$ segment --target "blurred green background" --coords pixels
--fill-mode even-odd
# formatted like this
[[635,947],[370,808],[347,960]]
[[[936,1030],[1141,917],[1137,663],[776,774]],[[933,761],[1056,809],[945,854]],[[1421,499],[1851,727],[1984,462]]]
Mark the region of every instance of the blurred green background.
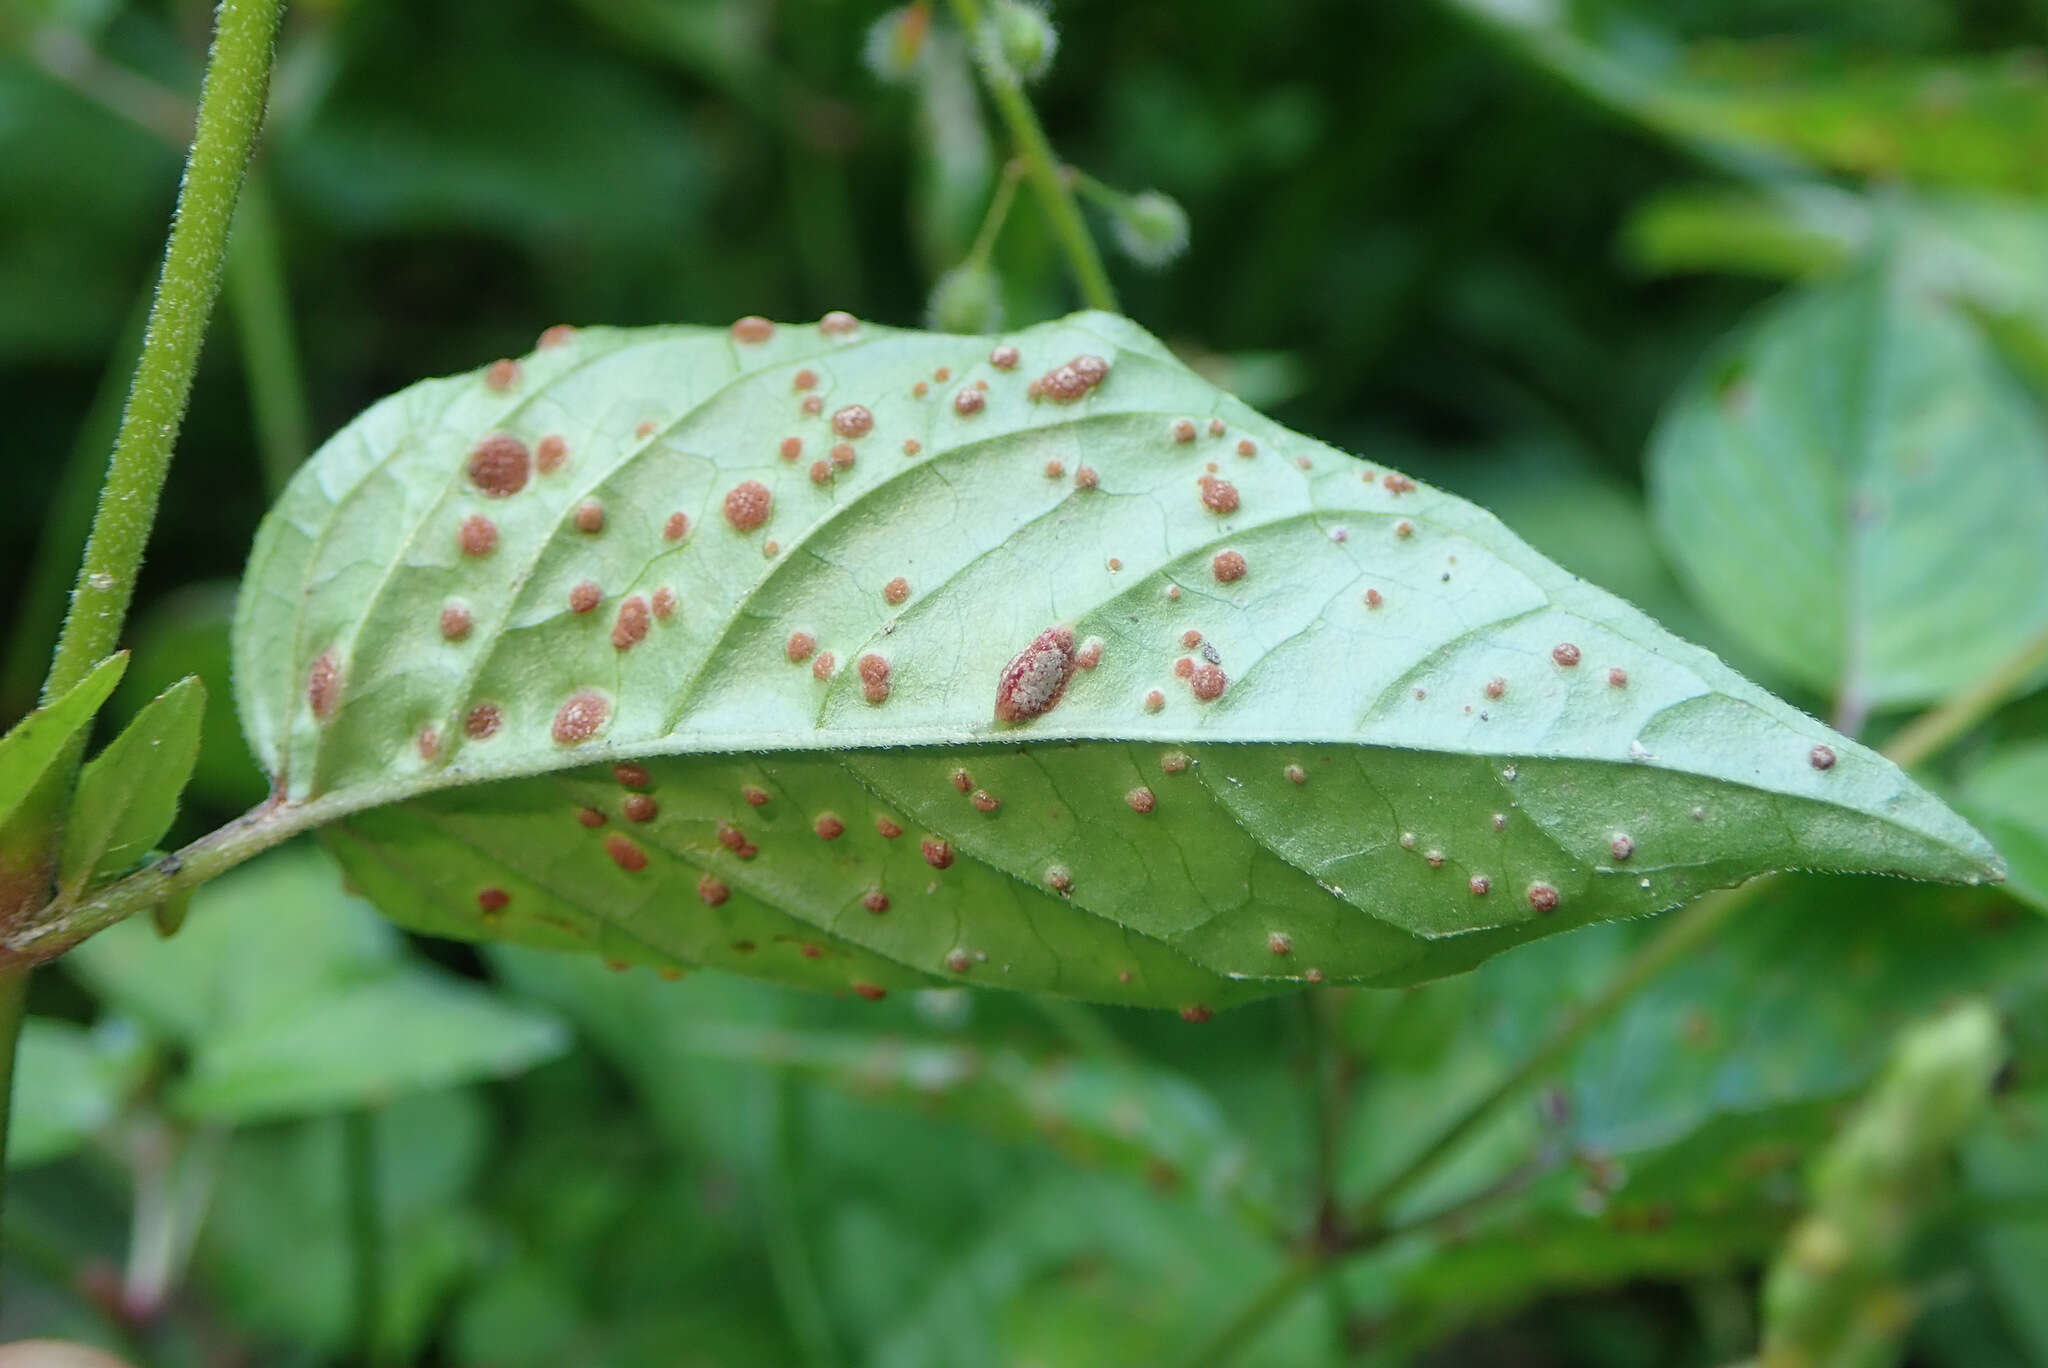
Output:
[[[1504,1072],[1644,934],[1625,924],[1555,938],[1440,986],[1259,1005],[1209,1024],[953,992],[851,1006],[703,974],[677,984],[577,960],[407,940],[345,895],[312,847],[279,851],[206,891],[178,939],[124,924],[37,979],[7,1211],[0,1333],[88,1337],[150,1364],[1121,1364],[1182,1362],[1284,1266],[1322,1191],[1355,1197]],[[2037,0],[1066,1],[1056,62],[1032,95],[1062,157],[1114,186],[1175,196],[1193,221],[1187,254],[1156,272],[1111,256],[1123,309],[1220,382],[1293,427],[1474,497],[1543,550],[1803,705],[1882,739],[1924,698],[1853,700],[1730,610],[1680,510],[1652,517],[1644,464],[1661,412],[1768,300],[1847,271],[1930,290],[2035,434],[2048,355],[2048,2]],[[829,308],[915,325],[936,277],[966,254],[1007,151],[958,40],[941,25],[909,80],[882,83],[860,57],[881,5],[837,0],[319,0],[288,11],[267,128],[129,634],[136,655],[110,723],[190,671],[206,677],[214,711],[179,833],[214,827],[264,794],[227,703],[225,620],[247,545],[279,478],[366,403],[413,380],[524,353],[545,325],[815,317]],[[1411,1201],[1412,1215],[1513,1178],[1503,1200],[1375,1251],[1272,1318],[1245,1363],[1708,1365],[1754,1351],[1758,1278],[1808,1197],[1801,1175],[1905,1023],[1964,993],[1991,997],[2014,1034],[2004,1093],[1953,1164],[1906,1270],[1910,1361],[1949,1368],[2048,1363],[2048,931],[2023,904],[2048,898],[2048,702],[2036,694],[1977,731],[1934,772],[2014,862],[2008,891],[1953,891],[1819,877],[1779,884],[1712,949],[1656,983]],[[0,23],[0,535],[0,724],[32,706],[95,491],[175,191],[212,13],[191,0],[4,0]],[[1078,304],[1028,192],[995,247],[1008,320],[1027,324]],[[2015,504],[1997,515],[2026,536],[2048,510]]]

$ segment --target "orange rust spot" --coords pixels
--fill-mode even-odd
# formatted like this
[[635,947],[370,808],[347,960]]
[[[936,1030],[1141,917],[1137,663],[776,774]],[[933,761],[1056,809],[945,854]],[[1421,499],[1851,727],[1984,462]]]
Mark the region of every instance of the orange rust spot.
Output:
[[329,720],[338,709],[341,691],[340,668],[332,650],[327,650],[316,657],[309,669],[307,679],[307,695],[309,706],[315,718],[322,722]]
[[853,991],[864,999],[871,1001],[879,1001],[887,996],[887,990],[881,986],[860,982],[856,982],[851,985]]
[[567,745],[582,744],[596,735],[610,719],[610,703],[600,692],[586,689],[574,693],[559,706],[551,725],[551,735],[556,744]]
[[471,708],[465,716],[464,731],[469,738],[476,740],[487,739],[498,731],[502,722],[502,714],[499,707],[492,703],[481,703]]
[[602,590],[594,581],[584,580],[572,587],[568,601],[571,611],[580,614],[591,612],[602,600]]
[[981,390],[970,387],[964,387],[954,395],[953,407],[957,415],[967,417],[981,412],[985,405],[985,397]]
[[906,439],[903,445],[903,452],[906,457],[916,457],[922,450],[922,444],[916,438]]
[[598,810],[586,807],[579,810],[577,814],[577,820],[584,827],[594,829],[604,826],[607,821],[606,816]]
[[813,824],[815,833],[820,839],[829,841],[838,839],[845,831],[844,824],[836,814],[828,812],[818,815]]
[[757,315],[749,315],[736,320],[729,328],[734,341],[745,344],[756,344],[765,343],[773,337],[775,329],[772,321]]
[[1228,514],[1237,510],[1240,503],[1239,493],[1234,486],[1227,481],[1213,476],[1204,476],[1199,482],[1201,502],[1211,511],[1220,515]]
[[993,348],[988,358],[991,365],[1000,370],[1008,371],[1013,369],[1020,363],[1021,357],[1017,348],[1006,343]]
[[1195,668],[1189,679],[1190,688],[1196,698],[1203,701],[1212,701],[1221,696],[1227,687],[1228,681],[1226,674],[1220,667],[1212,664],[1203,664]]
[[756,786],[743,786],[742,793],[743,800],[750,806],[758,807],[766,805],[770,800],[770,795],[764,790]]
[[560,470],[566,461],[568,453],[565,439],[559,435],[551,434],[542,438],[535,448],[535,461],[538,471],[544,475],[553,474]]
[[827,313],[822,317],[818,325],[820,331],[830,336],[847,336],[858,330],[859,322],[856,317],[845,311],[834,310]]
[[622,786],[631,789],[644,789],[652,786],[652,777],[649,771],[642,765],[630,762],[613,765],[612,772],[614,780]]
[[1809,762],[1812,768],[1821,771],[1829,770],[1835,765],[1837,758],[1832,748],[1823,744],[1814,745],[1809,754]]
[[1156,795],[1147,787],[1140,786],[1129,791],[1125,796],[1126,803],[1135,812],[1142,814],[1150,814],[1156,807]]
[[575,339],[578,331],[573,325],[557,324],[546,328],[539,336],[536,344],[538,349],[547,349],[567,344]]
[[885,839],[893,840],[901,836],[904,829],[898,824],[886,816],[877,816],[875,823],[877,832]]
[[1089,466],[1083,465],[1076,469],[1074,480],[1075,487],[1080,490],[1092,490],[1098,487],[1099,477],[1095,469]]
[[657,801],[649,794],[635,793],[628,796],[622,803],[622,813],[628,820],[636,822],[646,822],[651,820],[658,814],[659,808]]
[[872,914],[879,915],[887,912],[890,907],[890,900],[879,888],[867,890],[862,899],[862,904],[866,910]]
[[1629,678],[1626,670],[1614,666],[1607,671],[1607,681],[1610,687],[1617,688],[1624,688],[1628,686]]
[[814,388],[818,382],[818,376],[814,371],[808,368],[801,368],[794,374],[792,382],[794,390],[805,391]]
[[700,899],[706,906],[715,908],[724,904],[730,896],[730,890],[726,884],[708,873],[701,876],[697,886],[697,892]]
[[1026,721],[1050,711],[1061,699],[1078,665],[1073,631],[1062,624],[1045,629],[1003,668],[998,680],[994,711],[995,720],[1012,723]]
[[1557,665],[1568,668],[1577,666],[1581,659],[1581,652],[1577,645],[1565,641],[1553,647],[1552,657]]
[[921,851],[924,859],[931,867],[941,870],[949,868],[955,859],[950,843],[935,837],[927,837],[922,840]]
[[416,749],[421,759],[430,762],[439,758],[441,746],[439,732],[432,727],[421,729],[415,740]]
[[834,445],[829,452],[832,465],[835,469],[844,470],[852,468],[856,460],[855,449],[848,443],[842,442]]
[[869,704],[880,704],[889,697],[891,689],[891,668],[888,661],[876,654],[870,653],[861,656],[857,667],[862,683],[864,696]]
[[623,871],[636,872],[643,870],[648,862],[648,856],[642,848],[621,834],[614,833],[606,836],[604,846],[606,853]]
[[1186,444],[1194,442],[1198,434],[1196,424],[1189,418],[1179,418],[1170,425],[1170,434],[1175,443]]
[[860,438],[873,430],[874,418],[870,410],[861,405],[849,405],[834,412],[830,422],[835,433],[844,438]]
[[575,525],[580,532],[593,535],[603,531],[605,524],[605,512],[601,501],[590,499],[580,503],[574,515]]
[[900,576],[890,580],[883,588],[882,595],[887,603],[900,606],[910,595],[910,587],[906,578]]
[[445,640],[460,641],[468,636],[472,628],[472,617],[467,607],[459,602],[451,602],[443,607],[439,620],[439,629]]
[[1241,457],[1248,458],[1256,456],[1258,448],[1255,442],[1248,438],[1244,438],[1237,443],[1236,452]]
[[481,911],[487,915],[501,911],[511,900],[508,892],[499,887],[488,887],[477,891],[476,900]]
[[1174,667],[1174,672],[1177,677],[1184,679],[1191,678],[1194,670],[1194,661],[1188,657],[1182,657],[1176,660]]
[[824,485],[830,482],[833,477],[832,466],[826,461],[821,459],[813,462],[809,468],[809,478],[816,485]]
[[779,446],[779,455],[782,460],[788,462],[794,462],[800,458],[803,448],[803,443],[800,437],[792,435],[781,439]]
[[489,366],[485,375],[485,383],[493,390],[499,392],[507,392],[516,387],[521,378],[521,368],[517,362],[509,359],[498,359]]
[[1190,1004],[1179,1008],[1181,1017],[1190,1024],[1202,1024],[1208,1022],[1213,1016],[1212,1010],[1204,1004]]
[[991,814],[998,810],[1001,806],[1000,800],[985,790],[977,789],[970,796],[970,802],[979,811],[985,814]]
[[1247,562],[1242,554],[1234,550],[1226,550],[1217,554],[1212,560],[1212,572],[1218,583],[1232,583],[1242,578],[1247,570]]
[[497,433],[486,437],[473,448],[467,461],[467,473],[472,484],[488,498],[503,498],[518,493],[527,484],[530,468],[530,455],[522,440],[509,434]]
[[827,651],[819,654],[813,662],[812,671],[814,678],[820,681],[830,680],[836,669],[836,659],[833,652]]
[[800,663],[810,658],[817,645],[815,637],[805,631],[797,631],[790,635],[785,645],[786,658],[792,663]]
[[1550,884],[1540,882],[1530,885],[1527,891],[1527,900],[1531,909],[1539,914],[1547,914],[1555,910],[1559,905],[1560,897],[1558,890]]
[[772,496],[766,486],[757,481],[749,480],[737,485],[724,496],[723,505],[725,519],[734,529],[744,533],[758,529],[768,520],[772,507]]
[[679,541],[685,537],[689,530],[689,519],[683,512],[678,511],[671,513],[665,522],[663,530],[663,539],[673,542]]
[[667,585],[657,588],[652,597],[651,606],[654,617],[659,620],[666,621],[672,616],[677,604],[677,597],[673,589]]
[[1142,704],[1147,712],[1158,712],[1164,707],[1165,697],[1162,691],[1155,689],[1146,694]]

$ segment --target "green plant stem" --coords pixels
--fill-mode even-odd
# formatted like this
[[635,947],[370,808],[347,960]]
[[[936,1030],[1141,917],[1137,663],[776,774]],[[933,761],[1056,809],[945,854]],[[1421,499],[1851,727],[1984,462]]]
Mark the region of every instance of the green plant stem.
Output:
[[1976,682],[1919,716],[1893,736],[1883,748],[1886,755],[1901,766],[1912,767],[1941,752],[2010,698],[2016,695],[2036,673],[2048,666],[2048,629],[2043,630]]
[[244,184],[236,215],[233,242],[226,262],[226,286],[242,358],[266,490],[274,500],[309,451],[311,426],[299,349],[292,324],[285,268],[272,201],[260,167],[252,167]]
[[1311,1252],[1297,1255],[1234,1316],[1203,1344],[1187,1362],[1190,1368],[1221,1368],[1235,1361],[1241,1352],[1266,1328],[1268,1321],[1280,1313],[1303,1291],[1330,1271],[1330,1259],[1326,1253]]
[[187,402],[206,326],[218,289],[239,187],[263,117],[274,38],[283,0],[223,0],[201,95],[196,130],[179,195],[151,318],[62,633],[44,687],[45,700],[63,693],[113,650],[121,631]]
[[[985,83],[1024,164],[1025,174],[1039,194],[1057,241],[1066,259],[1084,301],[1089,307],[1114,312],[1119,308],[1103,262],[1087,229],[1072,192],[1032,106],[1018,82],[984,70]],[[982,30],[979,0],[951,0],[952,9],[972,42]]]
[[767,1242],[772,1276],[790,1330],[809,1368],[833,1368],[840,1361],[831,1330],[830,1316],[816,1278],[804,1234],[796,1190],[801,1142],[797,1129],[800,1090],[786,1073],[775,1082],[774,1155],[763,1176]]
[[1013,158],[1005,164],[991,202],[963,264],[980,267],[986,265],[1014,202],[1017,185],[1024,172],[1023,162]]
[[366,1108],[357,1108],[342,1115],[344,1197],[347,1205],[352,1279],[351,1296],[354,1313],[353,1339],[357,1363],[367,1366],[381,1363],[383,1290],[382,1283],[383,1255],[382,1232],[374,1115]]

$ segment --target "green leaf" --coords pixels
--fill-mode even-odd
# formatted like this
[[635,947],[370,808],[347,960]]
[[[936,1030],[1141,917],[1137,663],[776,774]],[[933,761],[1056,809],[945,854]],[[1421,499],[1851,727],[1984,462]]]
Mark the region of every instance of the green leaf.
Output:
[[63,800],[57,762],[69,744],[86,733],[127,666],[128,655],[124,652],[107,657],[69,691],[21,720],[0,738],[0,923],[10,922],[44,904],[49,894],[49,846]]
[[552,1019],[505,1004],[481,989],[434,975],[408,973],[342,988],[313,999],[285,1017],[212,1034],[200,1047],[190,1073],[172,1093],[173,1110],[193,1119],[239,1124],[314,1114],[381,1102],[401,1093],[428,1090],[515,1073],[562,1052],[567,1035]]
[[139,1081],[143,1057],[134,1027],[112,1020],[92,1030],[67,1021],[31,1016],[24,1023],[19,1044],[6,1158],[7,1167],[28,1167],[63,1157],[114,1120],[126,1095]]
[[81,772],[66,821],[59,865],[60,896],[74,897],[95,879],[120,872],[157,844],[174,820],[181,794],[198,755],[206,689],[197,677],[188,676],[156,698]]
[[[365,895],[410,927],[879,993],[936,979],[1203,1011],[1305,982],[1403,983],[1455,971],[1526,939],[1589,921],[1654,911],[1763,869],[1796,864],[1980,881],[1997,873],[1982,839],[1888,763],[1759,690],[1624,604],[1549,564],[1481,510],[1284,430],[1212,388],[1124,320],[1084,314],[1015,334],[999,367],[990,342],[829,321],[817,328],[586,330],[488,372],[422,383],[373,407],[310,461],[260,531],[237,620],[235,677],[246,731],[298,820],[335,819],[333,843]],[[1069,686],[1038,716],[1009,678],[1042,668]],[[1036,376],[1070,399],[1029,397]]]
[[1782,672],[1843,701],[1851,710],[1927,703],[1980,677],[2048,623],[2048,440],[2035,407],[1967,318],[1886,270],[1873,267],[1842,283],[1802,291],[1775,305],[1706,363],[1666,410],[1648,458],[1653,506],[1665,544],[1696,597],[1735,635]]
[[2048,740],[2012,744],[1992,753],[1968,775],[1957,796],[1957,802],[1991,838],[2010,868],[2007,891],[2048,913]]

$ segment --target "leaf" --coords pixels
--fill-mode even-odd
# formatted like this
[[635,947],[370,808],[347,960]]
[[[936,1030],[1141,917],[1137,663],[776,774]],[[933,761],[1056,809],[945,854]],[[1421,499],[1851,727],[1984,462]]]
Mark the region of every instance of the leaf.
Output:
[[140,1081],[143,1058],[137,1033],[113,1021],[92,1030],[64,1020],[32,1016],[24,1022],[19,1043],[6,1158],[8,1168],[33,1166],[63,1157],[114,1120],[128,1091]]
[[174,820],[180,796],[198,755],[206,689],[196,676],[187,676],[146,706],[105,749],[82,769],[66,821],[59,865],[60,896],[74,897],[95,879],[120,872],[156,845]]
[[1981,676],[2048,623],[2048,440],[2035,407],[1967,319],[1884,269],[1869,269],[1842,283],[1803,291],[1777,304],[1707,362],[1673,401],[1653,440],[1648,466],[1653,507],[1666,546],[1697,598],[1735,635],[1789,676],[1858,706],[1897,707],[1934,700]]
[[190,805],[242,812],[267,797],[267,785],[242,736],[228,682],[231,673],[229,635],[237,589],[233,581],[204,581],[187,585],[137,611],[128,634],[137,661],[106,706],[110,722],[130,719],[158,694],[186,675],[197,675],[207,686],[199,752],[186,792]]
[[1968,775],[1957,796],[1957,802],[1992,839],[2011,869],[2006,891],[2048,913],[2048,805],[2048,740],[2014,743],[1992,753]]
[[[1085,314],[1013,335],[996,354],[988,341],[842,323],[775,329],[581,332],[514,365],[418,385],[371,408],[305,467],[260,531],[237,620],[235,675],[246,732],[300,822],[329,817],[334,846],[367,897],[417,930],[596,951],[626,962],[710,966],[865,993],[944,980],[1204,1011],[1304,982],[1402,983],[1460,970],[1507,946],[1582,922],[1653,911],[1762,869],[1796,864],[1982,880],[1997,870],[1982,840],[1887,762],[1780,703],[1620,602],[1545,562],[1479,509],[1285,431],[1211,388],[1128,322]],[[1050,375],[1072,402],[1029,398],[1030,377]]]
[[125,651],[108,657],[65,694],[26,716],[0,738],[0,925],[9,923],[41,906],[49,898],[49,853],[55,819],[63,804],[57,761],[69,745],[88,732],[98,712],[126,668],[128,657]]

